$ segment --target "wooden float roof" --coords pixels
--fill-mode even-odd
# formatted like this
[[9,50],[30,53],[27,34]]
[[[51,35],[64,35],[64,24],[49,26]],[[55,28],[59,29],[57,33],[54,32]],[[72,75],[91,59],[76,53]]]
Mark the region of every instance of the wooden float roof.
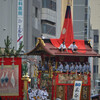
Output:
[[[85,51],[87,52],[83,53],[79,53],[81,52],[76,53],[70,53],[68,52],[67,54],[65,50],[62,54],[61,50],[60,52],[59,49],[54,46],[50,41],[50,39],[46,39],[42,40],[41,38],[38,38],[38,41],[34,49],[27,53],[25,54],[28,55],[43,55],[58,56],[72,56],[87,57],[100,57],[100,54],[98,54],[91,48],[87,42],[86,41],[85,46],[86,50]],[[81,51],[81,49],[79,50]]]

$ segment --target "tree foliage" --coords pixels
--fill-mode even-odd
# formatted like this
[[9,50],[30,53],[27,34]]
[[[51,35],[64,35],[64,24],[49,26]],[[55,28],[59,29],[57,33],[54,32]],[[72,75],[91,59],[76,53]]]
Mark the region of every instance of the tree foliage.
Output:
[[1,55],[10,56],[15,56],[15,57],[19,56],[22,49],[24,47],[23,42],[21,42],[18,50],[16,51],[15,52],[14,48],[15,47],[11,48],[11,39],[10,41],[9,36],[6,37],[8,38],[4,40],[5,47],[4,52],[3,54],[0,46],[0,55],[3,56]]

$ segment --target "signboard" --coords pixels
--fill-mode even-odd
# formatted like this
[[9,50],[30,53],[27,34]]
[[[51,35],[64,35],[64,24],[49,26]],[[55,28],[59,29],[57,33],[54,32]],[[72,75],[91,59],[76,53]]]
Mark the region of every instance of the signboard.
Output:
[[82,81],[75,81],[73,94],[73,99],[78,100],[80,100],[81,89],[82,85]]
[[18,82],[19,78],[19,66],[17,65],[14,66],[14,69],[12,69],[12,65],[4,65],[2,70],[0,65],[0,81],[1,79],[0,86],[0,96],[18,96],[19,94],[19,80]]
[[21,42],[23,42],[23,38],[24,30],[24,0],[17,0],[17,49],[18,49]]

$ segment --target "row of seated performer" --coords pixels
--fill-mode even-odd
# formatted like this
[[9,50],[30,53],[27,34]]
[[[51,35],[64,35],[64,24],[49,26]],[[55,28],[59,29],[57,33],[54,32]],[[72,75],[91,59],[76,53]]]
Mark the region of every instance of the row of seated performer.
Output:
[[[53,70],[54,71],[67,72],[80,72],[84,73],[85,72],[91,72],[91,70],[90,63],[88,62],[83,63],[77,62],[69,62],[71,63],[65,62],[63,63],[59,62],[57,68],[55,66],[55,62],[53,62],[51,66],[52,66]],[[40,70],[44,71],[49,70],[49,68],[47,62],[45,62],[45,65],[41,66],[40,62],[38,65],[38,70]]]

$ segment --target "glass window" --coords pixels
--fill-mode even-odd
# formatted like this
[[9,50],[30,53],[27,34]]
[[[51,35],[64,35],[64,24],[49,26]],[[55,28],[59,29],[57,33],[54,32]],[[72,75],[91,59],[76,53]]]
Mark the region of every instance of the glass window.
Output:
[[98,73],[98,65],[96,66],[95,64],[93,67],[93,73]]
[[42,25],[42,33],[46,34],[55,35],[56,35],[56,30],[55,26],[44,23]]
[[87,21],[87,18],[88,14],[86,12],[85,17],[85,21]]
[[35,17],[38,17],[38,9],[39,8],[35,7]]
[[99,42],[99,38],[98,35],[94,35],[94,43],[98,43]]
[[98,86],[100,86],[100,82],[98,82]]
[[46,33],[47,32],[46,27],[46,25],[44,24],[42,24],[42,33]]
[[56,2],[52,1],[51,2],[51,9],[55,11],[56,11]]
[[88,0],[85,0],[85,4],[87,7],[88,3]]
[[35,37],[35,45],[37,42],[37,37]]
[[95,50],[96,53],[98,53],[98,50]]
[[42,7],[45,8],[46,8],[47,2],[47,0],[42,0]]
[[42,7],[44,8],[48,8],[52,10],[56,11],[56,2],[55,2],[51,0],[42,0]]

